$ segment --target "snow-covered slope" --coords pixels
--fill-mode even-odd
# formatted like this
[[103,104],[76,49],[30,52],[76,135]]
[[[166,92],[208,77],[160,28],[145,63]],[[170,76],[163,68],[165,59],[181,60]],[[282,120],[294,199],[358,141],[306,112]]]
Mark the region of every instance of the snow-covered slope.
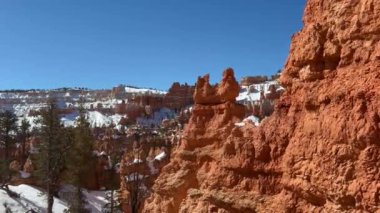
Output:
[[[0,213],[7,212],[4,204],[14,213],[24,213],[29,210],[33,210],[37,212],[42,213],[46,212],[47,201],[46,200],[46,196],[42,194],[43,192],[42,190],[32,186],[22,184],[17,186],[10,186],[10,189],[20,195],[20,198],[10,198],[4,191],[0,190]],[[107,202],[105,198],[106,191],[92,191],[84,190],[84,194],[87,201],[87,208],[91,210],[92,213],[101,213],[102,208]],[[61,199],[55,198],[54,199],[53,213],[63,213],[65,209],[68,209],[68,204]],[[61,194],[69,187],[65,187],[59,194],[63,195]]]
[[145,126],[149,127],[153,125],[154,126],[158,125],[159,124],[165,119],[171,119],[175,117],[175,113],[174,111],[167,108],[161,108],[161,109],[155,112],[154,112],[152,116],[148,118],[144,117],[141,117],[137,118],[137,124],[142,125],[140,126]]
[[112,124],[117,125],[122,117],[124,116],[117,114],[107,116],[97,111],[91,111],[89,112],[88,113],[88,119],[90,123],[91,127],[100,127],[105,126],[107,127],[111,125]]
[[[97,111],[89,111],[86,116],[87,116],[89,122],[91,127],[108,127],[113,124],[113,125],[117,126],[120,120],[123,116],[118,114],[108,115],[102,114],[101,112]],[[74,126],[76,125],[76,121],[79,115],[77,111],[72,113],[68,114],[61,118],[61,122],[66,126]]]
[[[19,194],[20,194],[20,198],[10,198],[5,191],[0,190],[0,212],[6,212],[5,205],[10,209],[12,213],[24,213],[29,210],[33,210],[37,212],[46,212],[46,208],[47,204],[45,195],[43,195],[41,190],[31,186],[23,184],[16,186],[10,186],[11,190]],[[53,213],[60,213],[67,209],[67,203],[59,199],[55,198],[54,199]]]

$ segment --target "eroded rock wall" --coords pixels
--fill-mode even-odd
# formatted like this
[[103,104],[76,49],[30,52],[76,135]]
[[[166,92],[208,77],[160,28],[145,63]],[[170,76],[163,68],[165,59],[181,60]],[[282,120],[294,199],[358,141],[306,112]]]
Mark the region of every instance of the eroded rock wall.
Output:
[[224,91],[231,91],[223,99],[216,95],[220,89],[205,84],[207,89],[197,88],[208,79],[198,81],[195,93],[195,109],[185,132],[181,146],[173,156],[170,163],[164,167],[153,188],[155,192],[145,201],[144,212],[376,212],[380,206],[380,17],[380,0],[308,0],[304,17],[304,28],[293,36],[289,56],[280,80],[286,90],[277,103],[273,114],[262,122],[258,129],[252,126],[236,127],[232,124],[239,119],[239,107],[230,100],[235,95],[233,82]]

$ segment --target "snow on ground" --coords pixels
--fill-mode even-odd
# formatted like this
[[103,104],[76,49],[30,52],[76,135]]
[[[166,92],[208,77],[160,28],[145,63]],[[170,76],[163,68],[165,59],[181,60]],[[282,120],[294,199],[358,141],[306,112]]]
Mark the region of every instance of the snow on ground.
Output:
[[[62,109],[70,109],[79,107],[79,101],[81,97],[85,96],[86,102],[82,105],[86,109],[95,110],[99,108],[106,109],[114,109],[118,103],[119,105],[123,100],[119,99],[114,98],[106,92],[104,94],[98,91],[82,90],[73,89],[63,90],[56,90],[19,91],[13,91],[9,92],[5,91],[0,91],[0,110],[10,110],[14,112],[18,118],[20,125],[23,118],[27,119],[31,125],[31,129],[41,127],[36,121],[42,117],[40,116],[33,116],[33,114],[46,106],[46,101],[52,97],[56,99],[58,107]],[[113,115],[103,114],[99,111],[89,111],[88,116],[91,127],[100,127],[104,126],[108,127],[112,124],[117,125],[122,117],[121,115]],[[124,87],[126,93],[135,94],[152,94],[163,95],[168,92],[162,90],[131,87],[126,87]],[[171,116],[171,112],[165,113],[164,110],[148,119],[142,118],[139,120],[145,125],[158,124],[164,115],[166,117]],[[64,126],[75,126],[75,122],[78,115],[77,111],[63,116],[61,120]],[[121,125],[116,128],[121,130]],[[127,103],[127,99],[124,100]]]
[[270,92],[269,88],[271,85],[275,85],[277,88],[277,90],[283,90],[283,89],[276,80],[272,81],[268,81],[263,83],[257,84],[253,84],[247,87],[248,86],[243,86],[240,91],[239,96],[235,99],[239,102],[240,101],[250,101],[250,102],[254,101],[258,101],[260,100],[261,92],[262,91],[265,93],[263,94],[268,94]]
[[155,112],[154,112],[152,116],[147,118],[145,117],[141,117],[137,118],[137,124],[144,126],[149,126],[153,125],[155,126],[159,124],[165,119],[171,119],[175,117],[175,113],[174,111],[167,108],[161,108],[161,109]]
[[88,115],[88,119],[91,126],[92,127],[96,127],[94,126],[100,127],[105,126],[109,126],[114,123],[116,126],[122,117],[122,115],[114,114],[116,115],[107,116],[97,111],[91,111],[86,115]]
[[30,125],[30,129],[36,128],[40,128],[41,127],[40,123],[37,122],[43,117],[39,116],[22,116],[24,117],[19,117],[17,121],[17,125],[20,126],[21,126],[21,123],[24,118],[27,120]]
[[[46,196],[40,194],[42,191],[38,188],[23,184],[16,186],[10,186],[9,188],[16,193],[20,194],[20,198],[10,198],[4,190],[0,190],[0,212],[5,212],[4,203],[10,208],[13,213],[24,213],[28,210],[32,209],[36,211],[41,213],[46,212],[47,201],[46,200]],[[67,209],[67,203],[57,198],[54,198],[54,202],[53,211],[55,213],[60,213]]]
[[249,116],[243,120],[243,122],[247,121],[251,121],[252,122],[257,126],[259,126],[260,122],[259,118],[255,116],[251,115],[252,116]]
[[[91,109],[91,107],[96,108],[100,105],[103,107],[101,108],[113,108],[117,105],[115,104],[119,104],[123,101],[122,100],[114,99],[103,99],[105,100],[89,101],[85,103],[84,104],[84,108],[87,109]],[[79,103],[77,103],[73,105],[79,108]]]
[[250,116],[249,116],[245,118],[244,118],[242,122],[235,123],[235,126],[240,127],[246,126],[244,125],[248,122],[250,122],[254,123],[255,126],[259,126],[260,125],[260,121],[258,117],[252,115]]
[[[95,111],[90,111],[88,112],[87,113],[87,117],[91,127],[100,127],[105,126],[107,127],[111,125],[111,124],[118,125],[118,124],[120,120],[123,116],[118,114],[110,115],[110,116],[102,114],[101,112]],[[61,122],[66,126],[75,126],[76,119],[77,119],[79,115],[77,112],[73,112],[61,118]]]
[[156,160],[160,161],[164,159],[166,157],[166,153],[164,152],[162,152],[156,156],[155,159]]
[[12,111],[13,110],[17,116],[24,116],[28,114],[31,110],[38,110],[46,106],[46,104],[42,103],[34,103],[30,104],[16,104],[11,107],[13,107]]
[[66,115],[60,119],[63,124],[65,127],[74,126],[76,125],[76,120],[79,115],[79,113],[77,112],[73,112],[71,113]]
[[168,92],[160,90],[154,89],[140,88],[136,88],[127,86],[125,88],[125,92],[128,93],[137,93],[144,94],[148,93],[155,94],[161,94],[163,95],[167,93]]
[[21,178],[25,179],[30,177],[32,175],[30,173],[26,172],[20,170],[19,173]]
[[84,194],[87,200],[88,204],[87,203],[87,208],[91,210],[91,213],[101,213],[102,211],[103,206],[107,203],[107,200],[105,199],[106,195],[106,191],[90,191],[84,190]]
[[[87,190],[83,189],[83,193],[86,199],[87,203],[86,208],[90,210],[91,213],[101,213],[101,211],[104,205],[107,203],[106,196],[107,191],[95,191]],[[62,197],[68,196],[68,193],[72,192],[76,189],[71,185],[64,185],[61,189],[59,193],[59,196]]]
[[[5,212],[5,208],[3,204],[6,204],[12,211],[12,213],[24,213],[31,209],[39,213],[44,213],[47,205],[46,196],[41,194],[42,190],[36,187],[31,186],[23,184],[16,186],[10,186],[11,190],[19,194],[20,194],[20,198],[11,198],[7,195],[5,191],[0,190],[0,213]],[[107,191],[95,191],[83,190],[85,197],[87,201],[87,208],[91,210],[92,213],[101,213],[102,208],[108,201],[105,199]],[[63,213],[65,209],[68,209],[68,204],[62,199],[54,198],[53,213]],[[73,188],[72,186],[64,186],[58,195],[63,196],[65,192]]]
[[[90,111],[88,112],[87,113],[87,117],[91,127],[104,127],[102,126],[108,127],[112,124],[114,124],[118,130],[121,130],[121,125],[117,126],[123,115],[118,114],[110,115],[105,115],[98,111]],[[80,113],[76,112],[76,111],[69,114],[64,115],[60,120],[65,127],[75,126],[76,125],[76,121]],[[41,116],[23,116],[18,118],[18,125],[20,126],[23,119],[25,118],[29,123],[31,125],[31,129],[35,128],[39,128],[42,126],[37,121],[41,119]]]
[[146,176],[147,175],[143,175],[136,172],[133,173],[129,175],[125,176],[126,181],[129,182],[137,180],[141,180],[145,178]]

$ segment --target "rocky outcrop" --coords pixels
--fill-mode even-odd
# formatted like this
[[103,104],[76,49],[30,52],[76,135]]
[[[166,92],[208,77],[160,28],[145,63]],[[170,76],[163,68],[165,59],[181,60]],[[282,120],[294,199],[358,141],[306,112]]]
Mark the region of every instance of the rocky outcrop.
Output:
[[[380,205],[380,114],[380,41],[380,2],[375,0],[336,1],[308,0],[304,17],[304,28],[293,36],[289,56],[283,73],[280,79],[286,90],[277,103],[273,114],[264,120],[258,128],[250,126],[232,127],[234,116],[226,120],[227,105],[233,106],[231,102],[223,103],[215,93],[215,87],[200,90],[203,82],[207,82],[207,78],[198,82],[195,94],[207,94],[208,99],[203,95],[195,97],[198,111],[194,110],[184,135],[181,147],[174,154],[170,163],[164,167],[153,188],[155,192],[145,201],[144,212],[376,212]],[[220,104],[226,105],[221,109]]]
[[337,2],[333,1],[309,0],[305,10],[304,20],[304,28],[293,36],[291,48],[289,57],[285,66],[285,72],[281,79],[283,84],[290,84],[295,80],[304,81],[310,81],[327,78],[330,74],[335,74],[334,70],[349,66],[362,65],[378,60],[380,45],[378,41],[380,26],[379,2],[375,0],[367,0],[345,1]]
[[166,95],[165,94],[164,101],[164,106],[178,111],[179,110],[185,107],[193,104],[193,98],[192,98],[194,91],[194,86],[189,86],[191,85],[185,84],[183,85],[177,82],[175,82],[175,84],[174,82]]
[[253,84],[258,84],[263,83],[269,80],[267,76],[245,76],[247,77],[243,77],[240,81],[240,85],[243,86],[249,86]]
[[239,93],[240,88],[234,76],[234,72],[230,67],[223,72],[223,77],[222,82],[218,85],[210,85],[209,80],[209,76],[208,74],[203,77],[199,77],[195,87],[195,91],[193,97],[195,104],[208,105],[215,105],[228,102],[234,102]]
[[[183,211],[196,212],[203,211],[204,209],[192,208],[193,202],[199,202],[191,199],[191,197],[197,197],[203,193],[199,189],[211,187],[216,189],[224,183],[218,183],[219,178],[213,178],[214,172],[219,174],[216,170],[221,164],[221,159],[224,155],[223,150],[226,150],[237,153],[232,144],[226,145],[226,139],[232,135],[235,129],[235,122],[241,121],[244,116],[244,106],[235,103],[235,99],[238,95],[239,91],[239,86],[234,77],[233,69],[226,69],[223,74],[223,78],[219,85],[209,85],[209,75],[198,78],[194,95],[194,105],[189,123],[186,125],[180,147],[177,152],[175,152],[170,164],[164,167],[153,188],[154,193],[151,197],[147,199],[144,208],[144,212],[174,212]],[[223,162],[227,166],[233,166],[234,162]],[[242,163],[246,164],[249,162],[240,162],[239,159],[234,159],[236,163]]]
[[149,106],[154,110],[163,107],[163,101],[164,97],[162,95],[150,94],[146,94],[142,95],[139,95],[132,98],[131,103],[135,103],[140,105],[141,106],[146,107],[144,106]]

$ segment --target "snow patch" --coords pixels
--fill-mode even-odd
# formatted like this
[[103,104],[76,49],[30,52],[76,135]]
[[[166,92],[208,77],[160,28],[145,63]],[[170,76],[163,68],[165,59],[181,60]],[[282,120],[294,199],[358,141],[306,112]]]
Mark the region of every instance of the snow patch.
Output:
[[149,94],[159,94],[164,95],[168,92],[166,91],[165,91],[154,89],[141,88],[137,88],[126,86],[125,88],[125,92],[128,93],[132,93]]

